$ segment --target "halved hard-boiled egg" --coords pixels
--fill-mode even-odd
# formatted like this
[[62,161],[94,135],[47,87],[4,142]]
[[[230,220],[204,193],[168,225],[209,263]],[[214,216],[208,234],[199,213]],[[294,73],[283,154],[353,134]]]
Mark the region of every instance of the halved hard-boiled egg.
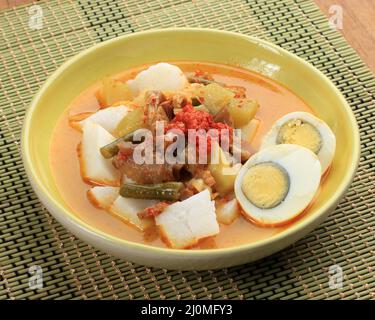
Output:
[[262,150],[252,156],[244,165],[241,169],[235,181],[235,193],[238,201],[246,218],[260,225],[270,227],[283,225],[292,220],[305,210],[311,203],[319,187],[321,176],[321,166],[318,158],[313,152],[306,148],[295,144],[279,144]]
[[261,149],[280,144],[295,144],[300,145],[309,149],[317,155],[321,164],[322,174],[325,173],[331,164],[334,156],[336,145],[336,138],[329,126],[322,120],[307,112],[292,112],[278,119],[263,139]]

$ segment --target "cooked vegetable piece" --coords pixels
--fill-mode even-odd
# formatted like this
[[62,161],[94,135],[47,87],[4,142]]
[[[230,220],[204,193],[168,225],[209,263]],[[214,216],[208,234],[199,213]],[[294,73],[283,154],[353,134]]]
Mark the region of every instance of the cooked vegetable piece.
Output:
[[228,105],[228,110],[232,117],[235,128],[239,128],[246,125],[248,123],[253,119],[259,107],[258,103],[252,99],[245,99],[235,98],[231,99]]
[[237,164],[233,167],[228,160],[223,150],[222,150],[216,141],[212,146],[212,150],[214,157],[211,157],[211,162],[209,165],[209,169],[216,182],[214,186],[221,196],[224,196],[231,191],[233,191],[235,178],[240,168],[240,164]]
[[104,157],[108,159],[114,157],[119,151],[119,147],[118,145],[122,142],[131,142],[133,141],[133,137],[135,132],[131,132],[131,133],[125,135],[104,146],[101,149],[100,147],[100,151],[103,156]]
[[214,80],[208,79],[202,77],[196,76],[191,76],[187,78],[190,83],[199,83],[205,85],[206,85],[213,83],[217,83]]
[[212,190],[212,188],[206,184],[202,178],[201,178],[196,177],[191,179],[185,183],[185,187],[182,191],[181,195],[180,200],[184,200],[190,197],[195,194],[207,189],[210,193],[212,199],[214,198]]
[[190,84],[190,87],[188,87],[187,91],[190,95],[192,100],[193,99],[194,99],[196,104],[199,102],[199,104],[202,104],[204,99],[205,86],[201,84],[197,83],[192,83],[194,84]]
[[204,105],[200,105],[193,108],[196,110],[201,110],[199,111],[209,112],[209,111]]
[[135,108],[122,118],[123,119],[119,122],[115,131],[115,135],[118,137],[121,137],[133,132],[138,129],[147,127],[146,126],[146,125],[144,117],[144,112],[143,108]]
[[134,103],[135,106],[141,107],[139,106],[144,107],[145,105],[145,92],[142,92],[137,96],[131,101]]
[[159,229],[162,238],[171,248],[187,248],[196,245],[200,239],[215,235],[219,233],[219,226],[216,220],[214,202],[211,200],[209,190],[205,190],[181,202],[177,202],[170,205],[160,214],[155,217],[155,221]]
[[250,157],[250,156],[256,152],[255,150],[250,143],[242,139],[241,138],[240,147],[240,148],[233,144],[232,149],[233,154],[239,152],[240,152],[241,160],[242,163],[246,162]]
[[235,219],[239,217],[240,213],[238,203],[236,199],[231,199],[233,200],[227,200],[217,201],[216,204],[216,211],[217,221],[220,223],[227,224],[227,225],[232,223]]
[[234,97],[235,95],[232,91],[228,90],[216,83],[212,83],[204,87],[204,104],[207,109],[213,114],[215,115],[221,109],[229,104]]
[[200,192],[207,188],[207,186],[204,182],[203,179],[199,178],[192,178],[192,179],[188,181],[188,184],[192,186],[196,191]]
[[233,127],[233,120],[231,115],[229,112],[227,107],[223,107],[217,112],[213,118],[214,121],[224,123],[232,127]]
[[132,95],[129,86],[125,83],[108,77],[103,79],[101,88],[97,91],[97,98],[101,106],[101,107],[105,107],[110,106],[116,102],[123,100],[132,100]]
[[197,107],[201,105],[202,103],[200,98],[198,97],[192,97],[191,100],[191,104],[195,107]]
[[241,129],[241,139],[242,139],[248,143],[251,143],[255,136],[260,123],[260,121],[256,119],[252,119],[249,123],[239,129]]
[[157,199],[162,200],[175,201],[179,199],[181,191],[183,187],[183,182],[165,182],[167,183],[153,184],[138,184],[124,183],[121,187],[120,192],[120,196],[140,199]]

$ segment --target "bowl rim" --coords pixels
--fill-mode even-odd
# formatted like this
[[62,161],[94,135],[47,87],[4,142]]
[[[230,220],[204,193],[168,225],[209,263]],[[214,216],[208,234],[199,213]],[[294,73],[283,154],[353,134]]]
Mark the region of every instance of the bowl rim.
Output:
[[[50,210],[54,217],[56,210],[64,218],[75,224],[82,231],[88,234],[94,235],[116,246],[124,246],[141,250],[146,253],[159,253],[160,255],[191,257],[221,256],[227,254],[239,253],[272,244],[298,234],[314,222],[325,215],[332,208],[348,189],[354,177],[358,166],[360,154],[360,136],[357,122],[352,110],[342,94],[330,80],[321,71],[305,60],[273,43],[255,37],[234,32],[207,28],[198,28],[182,27],[177,28],[153,29],[124,35],[98,43],[78,53],[66,61],[60,66],[47,78],[33,98],[25,116],[21,136],[21,150],[23,163],[28,177],[34,190],[42,203],[46,201],[54,210]],[[39,100],[47,90],[50,85],[67,67],[94,51],[115,42],[133,38],[166,33],[175,33],[178,32],[205,32],[214,35],[222,34],[251,42],[275,50],[288,58],[296,60],[305,67],[316,73],[330,90],[334,92],[345,109],[351,121],[354,147],[352,151],[354,160],[339,186],[330,197],[315,214],[304,218],[300,223],[292,225],[268,238],[250,243],[226,248],[206,249],[192,249],[188,250],[159,247],[131,241],[114,236],[94,227],[82,220],[71,210],[66,209],[60,204],[43,184],[37,175],[29,153],[30,147],[28,139],[33,113],[37,106]]]

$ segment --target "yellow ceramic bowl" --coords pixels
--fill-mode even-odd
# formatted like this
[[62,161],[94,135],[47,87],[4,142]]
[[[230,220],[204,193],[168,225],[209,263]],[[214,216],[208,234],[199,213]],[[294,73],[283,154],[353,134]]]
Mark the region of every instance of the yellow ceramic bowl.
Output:
[[[59,222],[80,238],[94,246],[118,257],[149,266],[155,266],[173,269],[199,269],[222,268],[249,262],[269,255],[286,247],[313,230],[334,209],[352,181],[358,163],[360,150],[359,134],[355,118],[349,106],[338,90],[322,73],[300,58],[268,42],[235,33],[204,29],[189,29],[183,28],[148,31],[120,37],[104,42],[80,53],[65,63],[48,79],[34,98],[25,118],[22,136],[22,147],[23,159],[27,174],[35,191],[44,205]],[[224,63],[267,73],[274,79],[290,89],[305,100],[318,116],[329,124],[337,137],[337,149],[332,169],[313,209],[286,230],[268,239],[253,243],[232,248],[203,250],[176,250],[153,247],[120,239],[96,229],[81,220],[71,211],[58,192],[49,165],[49,149],[52,131],[59,117],[75,96],[92,84],[105,76],[145,63],[184,60]]]

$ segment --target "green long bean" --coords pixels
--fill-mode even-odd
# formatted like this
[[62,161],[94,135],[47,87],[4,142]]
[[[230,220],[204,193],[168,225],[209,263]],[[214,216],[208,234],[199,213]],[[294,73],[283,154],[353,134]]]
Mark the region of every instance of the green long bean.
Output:
[[108,159],[111,158],[116,155],[119,151],[119,149],[118,144],[121,142],[131,142],[133,138],[133,134],[135,134],[133,132],[121,137],[106,145],[101,148],[100,147],[100,151],[103,156],[104,157]]
[[141,199],[154,199],[171,201],[175,201],[179,199],[181,191],[183,187],[183,182],[165,182],[167,183],[153,184],[147,184],[143,185],[141,184],[125,183],[121,186],[120,191],[120,196]]

